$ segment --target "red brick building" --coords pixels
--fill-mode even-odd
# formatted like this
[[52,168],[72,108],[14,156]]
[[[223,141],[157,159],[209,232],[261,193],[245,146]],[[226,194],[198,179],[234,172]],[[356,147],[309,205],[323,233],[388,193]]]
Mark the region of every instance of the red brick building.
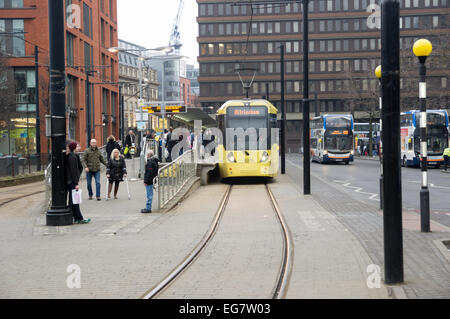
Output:
[[[108,136],[112,134],[118,136],[119,128],[118,56],[107,49],[118,45],[117,20],[117,0],[101,0],[97,1],[77,0],[65,0],[66,8],[66,67],[67,85],[66,94],[67,138],[78,140],[84,149],[88,143],[88,138],[96,138],[99,144],[104,144]],[[35,91],[39,90],[39,105],[41,124],[41,152],[46,153],[48,149],[48,141],[45,135],[45,115],[49,113],[49,41],[48,18],[48,0],[5,0],[0,2],[0,48],[9,68],[9,72],[14,80],[15,105],[9,108],[7,112],[1,112],[4,119],[1,123],[10,123],[8,128],[0,126],[0,154],[34,154],[36,149],[35,129],[36,119],[36,104]],[[34,55],[36,45],[39,50],[39,82],[36,86]],[[89,74],[90,92],[87,91],[87,74]],[[24,132],[24,123],[26,123],[26,132]]]
[[193,105],[192,104],[191,87],[191,80],[189,79],[184,77],[180,77],[180,86],[181,90],[180,95],[181,99],[179,99],[184,101],[184,105],[189,106]]

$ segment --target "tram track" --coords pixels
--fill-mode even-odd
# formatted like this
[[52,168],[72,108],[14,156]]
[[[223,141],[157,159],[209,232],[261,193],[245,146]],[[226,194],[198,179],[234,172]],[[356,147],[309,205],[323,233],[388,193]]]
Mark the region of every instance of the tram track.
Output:
[[39,194],[45,193],[45,189],[44,191],[38,191],[27,194],[22,195],[17,197],[9,198],[2,201],[0,201],[0,207],[2,207],[15,201],[16,201],[29,197]]
[[[204,236],[191,252],[185,257],[181,263],[177,266],[168,274],[155,286],[146,292],[141,298],[144,299],[152,299],[156,298],[162,294],[184,274],[195,262],[201,255],[205,249],[215,236],[225,213],[234,185],[230,185],[227,189],[220,203],[212,222]],[[288,226],[268,185],[265,185],[265,190],[280,227],[282,234],[283,247],[282,258],[275,285],[271,292],[271,298],[276,299],[286,298],[293,261],[293,243]]]

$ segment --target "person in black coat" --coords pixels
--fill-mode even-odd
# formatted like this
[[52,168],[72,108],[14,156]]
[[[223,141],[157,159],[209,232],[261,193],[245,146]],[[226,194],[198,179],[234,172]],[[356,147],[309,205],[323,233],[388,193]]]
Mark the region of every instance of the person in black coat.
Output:
[[108,141],[106,145],[107,158],[108,160],[111,156],[112,151],[115,149],[121,150],[121,148],[118,142],[117,143],[115,137],[111,135],[112,136],[108,137]]
[[126,158],[131,158],[130,149],[134,144],[135,146],[136,140],[136,136],[132,130],[130,130],[128,135],[126,136],[125,141],[125,148],[129,147],[128,148],[128,153],[126,154],[125,155]]
[[79,190],[79,183],[81,175],[83,168],[79,155],[74,152],[79,144],[75,142],[70,142],[66,149],[65,174],[68,194],[69,198],[69,206],[73,213],[74,221],[77,224],[86,224],[90,222],[90,219],[85,219],[81,213],[79,204],[73,204],[72,197],[72,190]]
[[123,156],[120,155],[120,151],[118,149],[114,149],[111,154],[111,156],[108,162],[106,174],[109,181],[108,190],[108,198],[111,198],[111,192],[113,184],[115,184],[114,194],[114,198],[117,199],[117,195],[119,188],[120,182],[122,182],[124,177],[127,175],[126,164]]
[[158,162],[159,162],[158,158],[154,157],[154,153],[151,149],[147,154],[147,161],[145,169],[144,183],[146,190],[147,199],[146,204],[146,208],[141,210],[141,213],[147,214],[152,212],[153,190],[153,182],[154,178],[158,176],[159,165]]

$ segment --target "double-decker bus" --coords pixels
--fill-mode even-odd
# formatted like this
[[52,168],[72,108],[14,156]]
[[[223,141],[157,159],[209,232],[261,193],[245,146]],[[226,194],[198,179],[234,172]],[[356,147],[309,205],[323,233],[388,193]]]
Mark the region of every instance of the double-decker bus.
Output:
[[354,123],[353,116],[349,114],[350,115],[325,115],[311,119],[311,160],[320,163],[337,162],[341,162],[348,164],[354,160],[354,147],[353,143],[354,129]]
[[[435,165],[438,169],[444,160],[443,157],[444,150],[448,147],[449,129],[449,119],[447,111],[443,110],[427,110],[427,137],[428,153],[427,160],[429,165]],[[421,159],[420,153],[421,151],[420,126],[421,111],[417,110],[412,110],[401,114],[401,152],[402,166],[405,167],[409,166],[420,167]]]

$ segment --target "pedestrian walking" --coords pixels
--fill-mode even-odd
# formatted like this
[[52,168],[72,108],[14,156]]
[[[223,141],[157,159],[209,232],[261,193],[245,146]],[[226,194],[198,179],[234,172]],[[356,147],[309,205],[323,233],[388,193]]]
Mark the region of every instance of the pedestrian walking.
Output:
[[96,185],[96,197],[98,201],[101,201],[101,196],[100,173],[100,168],[101,170],[100,164],[107,166],[107,163],[101,153],[97,146],[97,141],[93,138],[90,143],[90,147],[85,150],[83,158],[83,165],[85,166],[87,182],[87,186],[89,195],[89,200],[93,199],[92,181],[92,177],[94,177]]
[[145,169],[144,183],[146,190],[147,201],[146,202],[146,208],[141,210],[141,213],[147,214],[152,212],[153,190],[153,182],[154,178],[158,176],[158,172],[159,168],[158,159],[154,157],[154,153],[151,149],[147,155],[147,161]]
[[450,147],[447,147],[444,151],[444,171],[447,172],[448,165],[450,164]]
[[79,191],[79,182],[80,178],[83,168],[79,155],[75,153],[77,147],[77,143],[72,141],[68,145],[66,149],[65,172],[66,182],[69,200],[69,206],[73,214],[75,224],[85,224],[89,223],[92,219],[85,219],[82,214],[80,208],[80,204],[73,204],[72,193],[73,190]]
[[128,135],[126,136],[125,141],[125,145],[124,154],[127,159],[130,159],[131,157],[130,153],[130,149],[136,145],[136,137],[135,133],[131,130],[130,130]]
[[117,195],[119,188],[120,182],[123,182],[123,178],[127,176],[126,164],[124,158],[120,153],[119,149],[114,149],[111,154],[110,158],[108,162],[106,174],[109,182],[108,189],[108,199],[112,198],[111,197],[111,193],[113,184],[115,185],[114,192],[114,199],[118,199]]
[[111,136],[108,137],[108,141],[106,145],[107,160],[111,158],[111,154],[113,150],[118,149],[120,153],[121,147],[117,141],[116,141],[115,137],[111,135]]

